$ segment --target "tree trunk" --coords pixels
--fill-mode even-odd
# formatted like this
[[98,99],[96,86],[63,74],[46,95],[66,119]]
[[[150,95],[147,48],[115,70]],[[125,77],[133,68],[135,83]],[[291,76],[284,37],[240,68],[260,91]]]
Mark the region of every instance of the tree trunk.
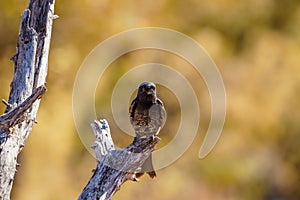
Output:
[[116,191],[118,191],[120,187],[124,182],[128,180],[137,181],[135,177],[135,173],[138,172],[139,168],[145,161],[149,157],[155,146],[160,140],[158,137],[154,136],[150,138],[135,138],[132,144],[125,148],[120,150],[116,150],[113,143],[110,133],[109,127],[105,119],[99,121],[95,121],[92,125],[96,138],[93,148],[95,151],[97,159],[97,166],[92,177],[89,182],[80,195],[79,200],[110,200]]
[[48,65],[48,57],[52,26],[52,22],[55,17],[54,12],[54,0],[30,0],[28,7],[24,12],[21,21],[20,30],[17,45],[17,50],[16,55],[12,57],[14,64],[14,76],[11,85],[11,89],[8,102],[1,100],[6,104],[7,108],[4,114],[0,118],[0,200],[9,200],[17,164],[17,156],[24,146],[34,124],[41,97],[46,90],[44,86],[46,78]]

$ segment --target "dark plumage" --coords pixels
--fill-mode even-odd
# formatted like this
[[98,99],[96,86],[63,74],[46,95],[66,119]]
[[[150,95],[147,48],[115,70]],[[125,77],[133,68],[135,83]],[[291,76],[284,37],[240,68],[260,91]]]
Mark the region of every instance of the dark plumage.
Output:
[[[139,86],[136,98],[133,100],[129,109],[130,117],[130,121],[135,131],[137,137],[152,137],[158,134],[163,125],[165,121],[165,110],[163,104],[161,100],[157,98],[156,93],[156,87],[154,83],[150,82],[144,82]],[[142,167],[142,172],[136,175],[138,176],[142,176],[143,172],[147,172],[151,178],[154,178],[156,175],[152,165],[152,157],[151,154],[145,162]]]

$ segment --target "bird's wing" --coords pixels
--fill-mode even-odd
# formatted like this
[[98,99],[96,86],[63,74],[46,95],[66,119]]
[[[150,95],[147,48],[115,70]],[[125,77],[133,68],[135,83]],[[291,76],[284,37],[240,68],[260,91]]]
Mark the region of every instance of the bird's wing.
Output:
[[132,125],[134,120],[134,115],[137,105],[137,99],[134,99],[131,104],[129,108],[130,121]]
[[159,118],[161,126],[159,127],[163,127],[166,120],[166,113],[163,103],[160,99],[157,98],[156,102],[159,106],[158,105],[159,109],[159,113],[160,117]]

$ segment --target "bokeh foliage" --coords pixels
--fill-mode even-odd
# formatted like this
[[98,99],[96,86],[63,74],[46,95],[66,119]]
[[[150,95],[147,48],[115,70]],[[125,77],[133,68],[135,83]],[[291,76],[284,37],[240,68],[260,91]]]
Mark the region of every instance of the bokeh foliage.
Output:
[[[98,43],[111,36],[122,31],[138,27],[155,26],[170,28],[184,33],[193,38],[206,49],[218,66],[223,77],[227,93],[227,115],[223,133],[213,152],[203,160],[198,159],[197,154],[210,118],[210,109],[209,96],[204,85],[193,85],[199,99],[201,118],[199,133],[191,147],[177,162],[159,172],[156,180],[142,179],[140,183],[125,183],[115,199],[249,199],[300,199],[299,181],[300,175],[300,57],[300,2],[296,0],[225,0],[203,1],[193,0],[179,1],[175,0],[145,1],[72,0],[74,1],[56,1],[56,13],[61,17],[55,20],[51,45],[47,83],[48,91],[42,100],[36,125],[19,159],[20,165],[13,190],[13,199],[28,199],[32,200],[49,199],[75,199],[79,194],[89,179],[95,166],[95,160],[82,145],[76,132],[72,116],[71,99],[74,79],[82,61]],[[112,120],[110,110],[110,95],[115,83],[122,74],[135,65],[155,60],[173,67],[180,71],[194,84],[199,78],[185,62],[166,53],[150,51],[132,53],[121,58],[109,68],[101,90],[97,91],[97,106],[98,116],[108,118],[116,141],[121,146],[125,146],[131,139],[120,132]],[[20,17],[28,2],[19,0],[0,1],[0,98],[8,99],[9,86],[13,73],[13,64],[9,59],[15,52]],[[165,127],[162,145],[171,139],[174,128],[170,125],[178,122],[178,101],[169,99],[173,94],[167,91],[161,95],[170,114],[169,124]],[[0,111],[4,111],[4,105],[0,105]]]

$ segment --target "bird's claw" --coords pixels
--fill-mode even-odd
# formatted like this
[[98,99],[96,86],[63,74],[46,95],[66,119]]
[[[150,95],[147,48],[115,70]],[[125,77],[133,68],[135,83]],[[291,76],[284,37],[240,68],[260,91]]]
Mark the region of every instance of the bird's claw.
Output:
[[151,137],[150,137],[152,141],[154,141],[156,136],[155,135],[151,135]]

